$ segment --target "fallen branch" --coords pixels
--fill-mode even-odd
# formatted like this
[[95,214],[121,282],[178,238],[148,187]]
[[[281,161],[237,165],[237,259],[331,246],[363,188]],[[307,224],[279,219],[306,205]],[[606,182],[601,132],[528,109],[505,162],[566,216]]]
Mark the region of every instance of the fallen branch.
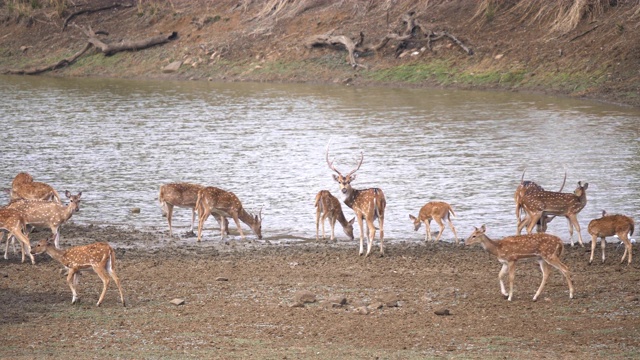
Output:
[[69,58],[61,60],[54,64],[44,67],[27,70],[8,70],[4,72],[4,74],[27,75],[37,75],[41,73],[54,70],[71,65],[92,46],[90,43],[87,43],[84,48]]
[[140,40],[127,41],[123,41],[117,44],[108,44],[103,42],[97,38],[97,33],[93,31],[90,27],[87,29],[77,26],[88,37],[88,41],[106,56],[109,56],[124,51],[135,51],[161,44],[177,39],[178,35],[177,31],[169,34],[155,36]]
[[569,42],[571,42],[586,35],[591,32],[598,28],[599,25],[595,25],[594,27],[576,36],[569,40]]
[[119,7],[128,8],[133,6],[134,5],[130,3],[128,4],[115,3],[113,4],[97,8],[88,9],[84,9],[79,11],[77,11],[71,14],[64,20],[62,28],[63,32],[67,26],[70,20],[74,18],[79,15],[102,11],[111,9]]
[[474,51],[456,37],[445,31],[435,33],[430,30],[417,19],[414,12],[410,12],[400,17],[405,29],[397,33],[391,32],[384,36],[377,44],[370,46],[364,45],[364,34],[360,32],[360,39],[356,42],[344,35],[332,35],[332,31],[326,34],[312,36],[305,41],[305,46],[309,48],[327,46],[336,49],[346,49],[348,52],[348,61],[351,66],[355,68],[359,66],[364,67],[356,62],[357,54],[373,51],[377,52],[384,48],[391,40],[398,41],[399,43],[396,49],[396,54],[399,54],[401,50],[408,48],[410,43],[427,43],[427,47],[431,50],[431,42],[447,37],[469,55],[473,55]]

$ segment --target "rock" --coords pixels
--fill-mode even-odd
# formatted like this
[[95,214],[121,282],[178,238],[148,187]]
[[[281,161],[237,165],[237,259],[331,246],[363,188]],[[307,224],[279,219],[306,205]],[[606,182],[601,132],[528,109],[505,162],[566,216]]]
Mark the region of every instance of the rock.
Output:
[[357,307],[359,308],[354,309],[354,313],[358,315],[368,315],[369,313],[367,307],[363,306],[361,307]]
[[375,302],[367,306],[367,309],[373,310],[377,310],[383,308],[384,306],[385,305],[381,302]]
[[316,295],[310,292],[311,291],[302,290],[295,293],[294,297],[294,301],[297,303],[301,303],[303,304],[308,303],[312,303],[316,302]]
[[328,299],[327,300],[328,303],[334,304],[340,306],[345,305],[347,304],[347,300],[346,297],[338,295],[334,296],[333,296]]
[[227,281],[230,279],[223,277],[218,277],[214,280],[219,281]]
[[638,296],[634,295],[629,295],[624,298],[625,302],[635,302],[639,301],[639,300]]
[[177,298],[172,300],[171,299],[170,303],[177,306],[184,305],[186,300]]
[[435,314],[441,316],[446,316],[451,315],[450,311],[447,309],[442,309],[434,311]]
[[499,54],[494,57],[495,60],[499,60],[504,57],[504,54]]
[[299,302],[298,302],[291,304],[290,307],[293,308],[299,308],[304,307],[304,304]]
[[378,299],[379,301],[385,305],[383,306],[392,307],[397,307],[398,305],[398,295],[394,293],[390,293],[382,295]]
[[137,214],[141,212],[141,209],[137,207],[131,209],[131,213]]
[[178,71],[181,65],[182,65],[182,61],[174,61],[166,66],[162,69],[163,73],[172,73]]

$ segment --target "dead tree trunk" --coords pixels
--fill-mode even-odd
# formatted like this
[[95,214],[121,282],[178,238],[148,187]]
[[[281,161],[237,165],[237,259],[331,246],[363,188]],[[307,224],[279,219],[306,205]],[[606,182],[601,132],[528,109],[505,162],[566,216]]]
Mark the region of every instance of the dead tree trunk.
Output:
[[25,70],[8,70],[4,72],[5,74],[26,75],[37,75],[45,72],[54,70],[68,66],[72,64],[92,46],[90,43],[87,43],[84,48],[69,58],[61,60],[54,64],[44,67],[36,68]]
[[155,36],[139,40],[128,40],[115,44],[108,44],[103,42],[97,38],[97,35],[91,28],[85,29],[77,27],[88,36],[88,41],[106,56],[109,56],[124,51],[136,51],[158,45],[162,44],[178,38],[178,32],[173,32],[169,34]]

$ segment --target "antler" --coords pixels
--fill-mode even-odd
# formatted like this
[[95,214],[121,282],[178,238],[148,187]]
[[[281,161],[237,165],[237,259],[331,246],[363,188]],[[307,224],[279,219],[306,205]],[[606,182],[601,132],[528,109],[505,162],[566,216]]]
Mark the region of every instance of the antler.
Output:
[[329,144],[327,144],[326,153],[326,160],[329,167],[331,169],[337,173],[338,175],[342,176],[342,175],[333,165],[333,161],[330,162],[329,159]]
[[364,158],[363,152],[361,152],[361,159],[356,169],[352,170],[351,172],[346,175],[346,177],[348,177],[356,172],[360,167],[363,161],[363,156]]

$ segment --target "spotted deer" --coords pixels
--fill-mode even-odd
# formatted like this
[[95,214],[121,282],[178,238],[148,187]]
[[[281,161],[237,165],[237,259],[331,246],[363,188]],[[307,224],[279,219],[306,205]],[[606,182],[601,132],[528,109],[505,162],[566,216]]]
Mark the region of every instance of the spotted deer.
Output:
[[432,201],[427,203],[420,209],[418,217],[411,215],[408,216],[413,222],[415,231],[418,231],[423,221],[426,227],[425,241],[432,241],[430,226],[431,220],[434,220],[439,225],[440,230],[436,239],[435,242],[439,242],[445,227],[443,220],[448,221],[450,229],[452,230],[456,243],[459,244],[459,240],[454,226],[450,218],[456,216],[452,208],[448,203],[439,201]]
[[374,220],[378,219],[380,230],[380,254],[384,257],[384,213],[386,205],[386,200],[383,192],[380,188],[358,189],[354,189],[350,183],[356,179],[355,172],[359,169],[363,161],[363,153],[361,153],[361,158],[356,168],[351,171],[346,175],[342,175],[333,165],[333,161],[329,162],[329,148],[327,145],[326,156],[326,161],[330,169],[336,172],[339,175],[333,175],[334,180],[338,182],[340,190],[342,194],[344,203],[355,212],[360,231],[360,248],[359,253],[361,256],[364,252],[363,244],[365,232],[363,228],[363,219],[366,223],[368,232],[368,241],[366,257],[370,254],[375,236],[376,229],[374,225]]
[[[245,237],[240,222],[241,221],[250,226],[253,231],[259,239],[262,239],[261,227],[262,223],[261,210],[257,215],[253,215],[245,211],[239,199],[234,193],[214,187],[206,187],[198,192],[196,203],[196,208],[199,220],[198,227],[197,242],[201,241],[203,226],[209,215],[214,214],[224,218],[232,217],[243,240]],[[224,222],[221,222],[221,239],[224,239],[225,233],[223,226]]]
[[65,250],[58,249],[49,239],[43,239],[32,248],[30,254],[35,255],[46,253],[68,269],[67,282],[72,292],[72,304],[75,304],[79,299],[76,289],[78,272],[84,270],[92,269],[100,278],[103,283],[103,289],[96,305],[100,306],[105,296],[110,279],[109,276],[114,280],[118,288],[122,305],[126,306],[120,281],[115,270],[116,261],[115,252],[109,244],[103,242],[99,242],[87,245],[71,247]]
[[[0,229],[4,229],[8,232],[7,239],[7,246],[12,236],[16,238],[20,241],[22,249],[22,261],[24,264],[25,258],[25,251],[29,256],[32,264],[35,264],[35,260],[30,251],[31,249],[28,237],[25,233],[26,223],[23,214],[17,210],[4,207],[6,208],[0,208]],[[5,259],[8,259],[6,250],[5,252]]]
[[[522,202],[524,197],[538,191],[545,191],[543,187],[532,181],[524,180],[524,176],[525,172],[523,171],[520,183],[516,189],[514,196],[514,201],[516,205],[515,210],[517,221],[517,227],[519,229],[518,235],[520,235],[522,228],[528,226],[530,220],[525,210],[525,218],[521,219],[521,212],[523,204]],[[546,232],[547,228],[547,224],[553,220],[556,216],[550,216],[545,213],[536,224],[536,228],[537,232]],[[563,182],[558,192],[561,192],[566,182],[566,171],[565,173]]]
[[76,195],[72,195],[69,191],[65,191],[65,195],[69,200],[69,204],[65,205],[55,202],[39,200],[18,200],[9,204],[7,208],[13,209],[19,211],[28,225],[46,227],[50,228],[54,236],[56,248],[59,248],[59,239],[60,235],[59,230],[61,225],[70,219],[75,212],[79,211],[80,200],[82,193],[81,191]]
[[601,238],[602,263],[605,263],[605,252],[606,242],[605,237],[610,236],[617,235],[619,239],[623,242],[625,249],[624,253],[621,259],[621,263],[623,262],[628,253],[628,264],[630,264],[632,260],[632,245],[628,237],[634,234],[634,220],[630,217],[623,215],[615,214],[609,215],[604,210],[601,218],[591,220],[588,226],[588,231],[591,236],[591,253],[589,263],[590,265],[593,261],[597,238]]
[[[537,300],[543,289],[550,273],[550,264],[561,272],[567,281],[569,289],[569,298],[573,298],[574,289],[570,277],[570,272],[567,266],[561,262],[560,257],[563,252],[564,246],[560,238],[553,235],[540,233],[535,234],[508,236],[499,241],[492,240],[485,234],[486,230],[485,224],[480,228],[474,228],[474,231],[465,241],[466,246],[480,243],[486,251],[496,256],[502,267],[499,273],[499,278],[501,293],[506,297],[508,301],[512,301],[513,291],[513,286],[515,275],[515,263],[519,260],[529,258],[533,258],[537,260],[540,266],[542,273],[542,281],[536,293],[533,298],[533,302]],[[503,279],[508,272],[509,276],[509,292],[506,291]]]
[[[193,234],[196,211],[195,207],[197,199],[198,191],[202,190],[204,186],[196,184],[182,182],[180,183],[172,183],[161,185],[160,187],[158,199],[159,200],[163,215],[167,218],[169,229],[169,236],[172,236],[172,221],[173,207],[187,208],[191,209],[192,213],[191,227],[189,233]],[[222,218],[216,214],[213,214],[218,222],[224,222],[221,225],[228,234],[228,222],[226,218]]]
[[41,200],[54,201],[58,203],[62,203],[60,197],[56,190],[48,184],[40,182],[35,182],[32,176],[25,172],[21,172],[16,176],[12,182],[12,185],[10,193],[10,197],[11,201],[20,199],[33,200]]
[[528,194],[522,198],[522,204],[530,220],[528,224],[520,223],[516,232],[520,233],[523,227],[527,224],[527,233],[531,234],[533,228],[544,214],[566,217],[569,221],[569,229],[571,244],[573,247],[573,229],[576,228],[578,235],[578,240],[581,246],[584,247],[580,231],[580,226],[576,215],[583,209],[587,202],[586,191],[588,187],[588,183],[584,183],[578,182],[578,185],[574,193],[565,193],[545,191],[538,191]]
[[316,214],[316,240],[319,240],[319,226],[322,222],[322,239],[325,240],[325,221],[328,217],[331,228],[331,235],[330,240],[333,241],[335,240],[334,230],[336,221],[340,223],[346,235],[352,240],[354,239],[353,230],[353,224],[355,220],[355,217],[350,220],[347,220],[343,213],[340,201],[327,190],[321,190],[316,196],[315,200]]

